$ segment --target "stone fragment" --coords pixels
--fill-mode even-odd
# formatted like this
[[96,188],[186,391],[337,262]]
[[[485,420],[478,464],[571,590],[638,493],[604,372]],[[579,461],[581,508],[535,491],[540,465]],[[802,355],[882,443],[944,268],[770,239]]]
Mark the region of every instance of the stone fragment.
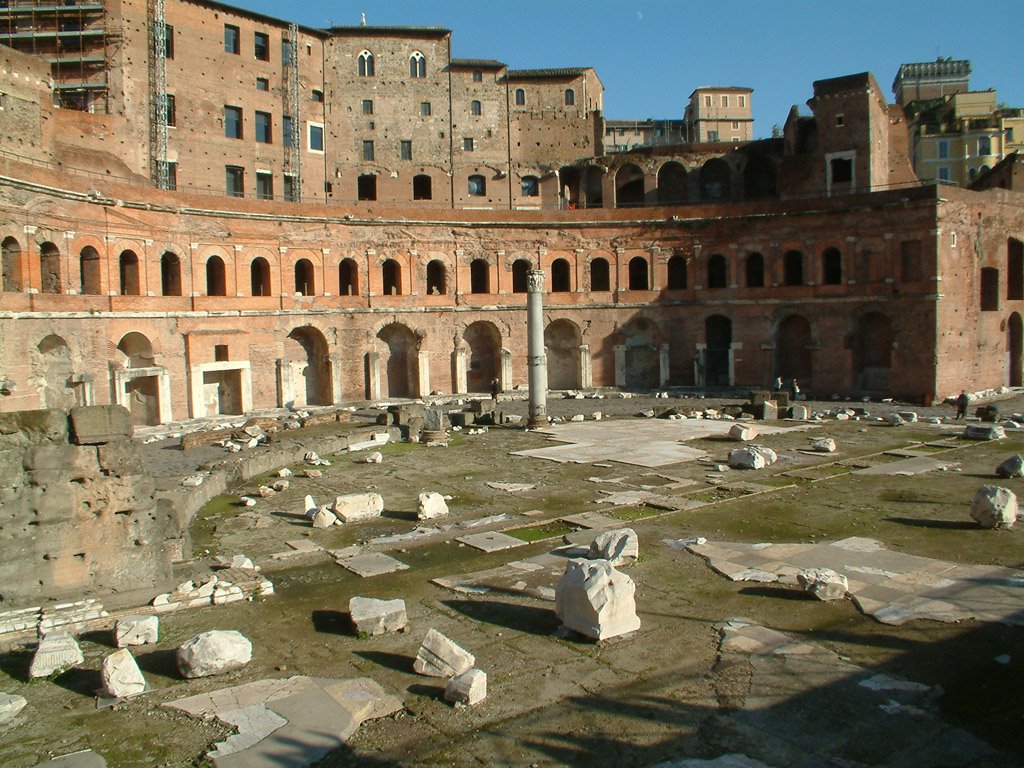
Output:
[[368,454],[363,460],[364,463],[371,464],[379,464],[383,462],[383,455],[379,451],[375,451]]
[[311,519],[313,529],[325,529],[331,527],[338,521],[338,517],[326,507],[319,507]]
[[729,467],[743,469],[760,469],[774,463],[777,459],[777,455],[773,450],[760,446],[751,445],[731,451],[728,460]]
[[797,573],[797,582],[805,592],[812,594],[820,600],[829,601],[843,599],[848,591],[848,582],[846,576],[828,568],[815,568],[813,569],[804,569]]
[[283,478],[287,478],[293,476],[293,473],[291,469],[287,467],[285,467],[277,471],[278,477]]
[[900,414],[896,413],[891,413],[886,416],[885,420],[888,425],[894,427],[903,425],[905,421]]
[[1024,476],[1024,458],[1019,454],[1015,454],[1004,461],[997,467],[996,474],[1002,478],[1011,478]]
[[383,497],[377,493],[362,493],[360,494],[350,494],[336,497],[332,507],[333,513],[344,523],[358,522],[379,517],[384,509]]
[[159,618],[155,615],[134,615],[122,617],[114,623],[114,637],[116,647],[121,648],[149,644],[154,644],[158,642],[159,628]]
[[819,452],[830,453],[836,451],[836,444],[834,439],[827,437],[820,438],[812,438],[811,441],[812,450]]
[[556,615],[566,627],[588,637],[601,640],[637,630],[640,626],[640,620],[636,613],[635,600],[635,585],[631,578],[616,570],[608,561],[572,559],[568,564],[556,588]]
[[15,718],[27,704],[27,700],[23,697],[19,695],[7,694],[0,694],[0,725],[6,724]]
[[607,531],[601,534],[591,543],[588,558],[592,560],[607,560],[612,566],[622,566],[633,562],[639,557],[639,541],[636,533],[631,527],[617,530]]
[[730,427],[728,434],[733,441],[748,442],[759,436],[760,432],[755,426],[746,424],[737,423]]
[[108,696],[115,698],[125,698],[145,692],[146,684],[143,675],[130,651],[125,647],[104,658],[101,671],[102,690]]
[[203,484],[205,476],[200,474],[198,475],[192,475],[185,478],[181,481],[181,485],[185,487],[197,487]]
[[790,418],[797,420],[805,420],[808,418],[809,412],[807,407],[802,405],[792,405],[790,408]]
[[290,481],[283,479],[276,481],[272,483],[271,488],[276,492],[283,492],[287,490],[290,486]]
[[47,677],[52,674],[60,672],[84,662],[84,656],[74,637],[68,632],[61,630],[56,630],[47,633],[41,637],[29,669],[29,678]]
[[303,507],[305,516],[310,520],[315,515],[319,508],[315,501],[311,495],[306,495],[304,499],[304,503]]
[[981,527],[991,529],[1008,529],[1012,527],[1017,519],[1018,509],[1018,503],[1015,494],[1007,488],[990,485],[984,485],[978,490],[971,503],[970,515]]
[[462,674],[472,668],[475,663],[475,657],[435,629],[430,629],[422,643],[414,663],[414,671],[420,674],[435,677],[449,677]]
[[405,602],[401,599],[385,600],[357,596],[351,598],[349,602],[349,611],[352,622],[358,634],[370,636],[400,631],[406,627],[408,620]]
[[915,423],[919,420],[919,416],[917,412],[911,411],[897,411],[898,415],[902,418],[904,422],[909,423]]
[[980,424],[966,424],[962,437],[966,439],[979,440],[990,440],[1001,439],[1005,437],[1005,430],[1001,426],[993,424]]
[[303,476],[310,479],[314,479],[321,478],[323,474],[321,470],[313,469],[307,469],[303,471]]
[[257,500],[249,496],[240,496],[240,501],[245,507],[250,508],[256,506]]
[[449,511],[448,507],[442,495],[436,492],[425,492],[419,494],[418,498],[417,517],[419,520],[432,519],[449,515]]
[[254,564],[252,560],[243,554],[239,554],[233,556],[230,562],[230,567],[233,568],[245,570],[260,570]]
[[192,638],[177,649],[177,662],[180,673],[186,678],[194,678],[210,676],[240,668],[248,664],[252,657],[252,643],[237,630],[211,630]]
[[461,704],[472,706],[477,704],[485,699],[487,694],[487,676],[484,671],[475,668],[453,677],[447,683],[444,696],[446,701],[455,704]]
[[114,405],[94,405],[92,406],[80,406],[71,408],[69,413],[70,429],[70,441],[77,445],[93,445],[106,443],[132,436],[133,432],[132,418],[130,412],[122,406]]

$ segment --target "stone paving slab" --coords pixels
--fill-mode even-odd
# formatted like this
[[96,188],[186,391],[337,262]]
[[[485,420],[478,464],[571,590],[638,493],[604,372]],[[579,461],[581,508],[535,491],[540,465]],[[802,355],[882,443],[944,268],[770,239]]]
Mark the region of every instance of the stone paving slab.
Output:
[[505,550],[528,545],[526,541],[498,532],[486,532],[466,535],[455,540],[460,543],[488,553]]
[[551,601],[555,600],[555,586],[564,573],[568,557],[555,554],[546,553],[535,557],[513,562],[494,568],[476,572],[432,579],[433,583],[456,592],[472,594],[485,594],[491,591],[515,593]]
[[386,574],[408,569],[408,565],[394,558],[382,553],[366,553],[351,557],[339,559],[337,563],[346,569],[364,578]]
[[704,558],[711,568],[733,580],[796,584],[796,572],[808,568],[829,568],[847,576],[850,596],[859,609],[884,623],[898,625],[917,618],[926,618],[953,623],[967,618],[1024,627],[1024,570],[994,566],[961,565],[887,550],[880,542],[862,537],[852,537],[841,541],[810,544],[787,544],[716,542],[688,546],[688,550]]
[[897,461],[879,464],[855,470],[854,474],[867,475],[900,476],[911,476],[936,471],[950,471],[960,467],[960,462],[946,461],[927,456],[917,455]]
[[84,750],[53,758],[36,764],[35,768],[106,768],[107,764],[104,758],[91,750]]
[[559,521],[576,527],[590,529],[606,529],[610,528],[623,527],[623,521],[602,514],[597,512],[584,512],[577,514],[558,518]]

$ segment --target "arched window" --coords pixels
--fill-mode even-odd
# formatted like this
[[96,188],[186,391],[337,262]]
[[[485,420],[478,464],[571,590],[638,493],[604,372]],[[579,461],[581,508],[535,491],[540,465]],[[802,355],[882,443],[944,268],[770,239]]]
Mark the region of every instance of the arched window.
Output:
[[307,259],[299,259],[295,264],[294,270],[295,282],[295,292],[301,295],[306,296],[314,295],[315,291],[314,276],[314,269],[312,263]]
[[410,69],[410,77],[415,78],[426,78],[426,60],[423,54],[417,51],[412,54],[409,59]]
[[124,250],[119,257],[119,293],[122,295],[132,295],[136,296],[140,295],[139,261],[137,256],[132,250]]
[[58,294],[62,292],[61,285],[61,275],[60,252],[56,245],[50,242],[44,242],[39,249],[39,255],[41,286],[42,294]]
[[551,267],[551,292],[567,292],[571,291],[570,265],[568,261],[562,257],[553,261]]
[[606,292],[610,290],[610,275],[609,262],[600,256],[592,260],[590,266],[590,290],[593,292]]
[[539,196],[539,181],[538,177],[530,175],[521,177],[521,195],[525,197],[535,197]]
[[486,180],[484,176],[479,174],[475,174],[468,177],[468,192],[469,196],[486,196]]
[[566,89],[564,93],[564,106],[575,106],[575,93],[573,89]]
[[382,277],[383,293],[386,295],[402,295],[401,274],[401,269],[399,263],[392,259],[387,259],[382,266]]
[[526,293],[528,288],[528,274],[531,268],[530,262],[525,259],[517,259],[512,266],[512,293]]
[[349,296],[358,294],[358,270],[356,262],[350,258],[345,258],[339,264],[338,270],[339,280],[339,295],[344,295]]
[[100,260],[98,252],[91,246],[85,246],[80,253],[80,292],[84,295],[99,295],[101,291]]
[[181,271],[180,260],[176,253],[168,251],[163,254],[161,258],[161,294],[164,296],[181,296],[182,292],[181,283]]
[[647,259],[643,257],[637,256],[630,260],[628,266],[628,290],[649,290],[649,267]]
[[357,64],[358,76],[363,77],[371,77],[375,76],[374,58],[373,54],[367,50],[363,50],[357,57]]
[[471,115],[476,116],[480,116],[482,113],[482,106],[480,100],[471,101],[470,109]]
[[489,285],[489,266],[485,259],[474,259],[470,265],[470,274],[471,288],[470,292],[474,294],[484,294],[490,292]]
[[270,267],[268,262],[265,258],[257,257],[251,262],[250,269],[251,296],[270,296],[271,287],[270,280]]
[[757,288],[764,287],[764,259],[761,253],[753,252],[748,254],[745,260],[745,265],[746,287],[751,288]]
[[19,242],[13,237],[8,237],[2,241],[2,284],[0,290],[7,292],[15,292],[22,290],[21,249]]
[[419,174],[414,176],[412,181],[413,191],[413,200],[432,200],[432,181],[430,176],[426,174]]
[[803,254],[796,250],[787,252],[784,256],[783,271],[783,281],[785,286],[794,286],[803,285],[804,281],[803,268]]
[[677,254],[669,258],[667,265],[668,270],[667,279],[667,288],[670,290],[685,290],[687,287],[687,264],[684,256]]
[[842,260],[840,251],[835,248],[828,248],[822,254],[822,282],[826,285],[837,285],[842,283]]
[[726,288],[728,284],[727,264],[724,256],[720,254],[713,254],[708,258],[707,265],[707,287],[710,289],[717,289]]
[[206,292],[207,296],[226,296],[226,273],[224,261],[218,256],[214,255],[209,258],[206,264]]
[[446,287],[446,271],[444,263],[441,260],[435,259],[427,263],[426,278],[426,293],[429,295],[443,295],[447,293]]
[[521,106],[526,105],[525,90],[521,88],[517,88],[515,92],[514,102],[516,106]]

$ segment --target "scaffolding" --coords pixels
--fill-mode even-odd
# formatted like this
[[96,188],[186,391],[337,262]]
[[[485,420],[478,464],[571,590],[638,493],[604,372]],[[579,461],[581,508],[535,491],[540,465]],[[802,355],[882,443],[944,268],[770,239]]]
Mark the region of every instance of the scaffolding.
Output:
[[166,65],[168,46],[168,29],[165,19],[165,0],[149,0],[148,9],[150,36],[149,74],[150,92],[150,140],[151,176],[158,189],[168,189],[172,187],[167,159],[168,149],[168,105],[166,71]]
[[297,202],[301,199],[300,146],[299,83],[298,50],[299,42],[297,23],[289,24],[282,57],[284,81],[283,95],[284,105],[284,114],[290,118],[287,127],[287,134],[284,141],[284,155],[285,195],[287,199]]
[[103,2],[84,1],[77,4],[62,4],[49,0],[9,0],[0,5],[0,43],[14,49],[46,60],[50,64],[55,106],[83,111],[107,113],[110,107],[108,95],[108,46],[110,42]]

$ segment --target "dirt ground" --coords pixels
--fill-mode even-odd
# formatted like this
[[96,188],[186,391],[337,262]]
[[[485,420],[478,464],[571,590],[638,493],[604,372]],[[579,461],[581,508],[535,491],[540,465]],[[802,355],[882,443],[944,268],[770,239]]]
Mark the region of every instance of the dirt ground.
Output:
[[[882,452],[940,441],[942,429],[919,423],[893,428],[866,421],[831,422],[758,440],[779,452],[780,462],[761,471],[713,471],[736,444],[714,437],[688,443],[709,452],[710,459],[650,469],[620,463],[569,465],[509,454],[547,444],[543,436],[519,429],[493,428],[483,434],[453,433],[448,447],[390,443],[379,466],[338,454],[318,479],[293,477],[288,490],[256,505],[270,524],[256,529],[236,499],[270,477],[253,478],[209,505],[192,523],[195,562],[181,569],[182,580],[205,573],[213,555],[246,553],[276,585],[276,595],[258,601],[163,614],[159,645],[135,649],[152,691],[114,707],[96,708],[100,662],[113,646],[109,631],[90,632],[81,638],[86,664],[51,680],[26,682],[30,648],[0,654],[0,691],[26,696],[29,706],[15,724],[0,731],[0,765],[25,767],[49,756],[92,747],[112,766],[205,766],[204,751],[227,730],[159,707],[167,701],[260,678],[302,674],[324,677],[369,676],[404,699],[405,712],[363,726],[347,746],[324,759],[318,766],[649,766],[665,760],[742,753],[773,766],[1024,766],[1024,628],[969,621],[953,625],[919,620],[900,626],[886,626],[859,612],[849,600],[825,604],[787,587],[727,581],[695,555],[663,545],[662,540],[695,536],[739,542],[804,542],[862,536],[878,539],[892,550],[960,563],[982,563],[1024,568],[1024,524],[1011,531],[982,531],[967,516],[969,500],[1005,457],[1024,450],[1024,431],[991,443],[960,441],[933,454],[960,464],[960,470],[905,477],[850,475],[850,468],[891,460]],[[482,570],[551,550],[558,540],[537,541],[510,551],[485,554],[452,541],[462,531],[417,545],[404,543],[388,552],[411,567],[396,574],[360,579],[322,552],[273,561],[289,540],[310,538],[328,550],[414,529],[417,494],[428,489],[450,495],[451,523],[507,513],[505,528],[527,528],[576,512],[608,511],[602,491],[669,486],[709,504],[668,513],[628,507],[613,511],[639,533],[642,558],[624,570],[635,582],[640,631],[599,644],[560,636],[552,603],[514,593],[460,594],[430,583],[433,578]],[[932,686],[930,713],[942,728],[934,732],[875,711],[851,712],[844,683],[799,676],[789,694],[753,662],[725,663],[715,624],[737,615],[832,651],[849,664]],[[488,675],[488,699],[473,709],[455,709],[442,700],[443,682],[413,674],[412,663],[423,635],[433,626],[472,652]],[[174,648],[196,633],[215,628],[240,630],[254,641],[254,661],[243,670],[204,680],[183,681],[174,670]],[[301,515],[306,493],[325,504],[336,495],[367,490],[381,492],[387,509],[380,520],[313,532]],[[737,400],[614,398],[602,400],[549,400],[549,414],[566,418],[599,411],[614,419],[644,420],[634,414],[649,408],[697,409]],[[407,633],[357,638],[346,615],[353,595],[406,599],[410,623]],[[141,447],[156,475],[168,482],[225,453],[216,447],[185,454],[166,442]],[[828,435],[840,445],[836,455],[804,453],[809,437]],[[726,490],[737,481],[758,482],[774,490],[744,497]],[[490,488],[487,481],[534,484],[534,489],[514,493]],[[999,402],[1005,415],[1024,410],[1024,396]],[[958,744],[986,742],[992,750],[974,757]],[[873,416],[909,407],[863,403]],[[950,419],[953,407],[911,408]],[[506,413],[526,413],[522,401],[504,404]],[[1024,480],[998,481],[1021,495]],[[810,403],[816,410],[844,404]],[[906,742],[918,729],[922,744]]]

